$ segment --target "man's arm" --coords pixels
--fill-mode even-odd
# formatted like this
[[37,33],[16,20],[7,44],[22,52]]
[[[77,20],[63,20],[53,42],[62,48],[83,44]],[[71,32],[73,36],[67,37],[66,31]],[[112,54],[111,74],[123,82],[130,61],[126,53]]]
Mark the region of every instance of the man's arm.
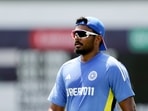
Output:
[[136,111],[136,105],[133,97],[130,97],[120,102],[119,104],[122,110],[123,111]]
[[51,103],[50,107],[49,107],[48,111],[64,111],[64,107],[56,105],[56,104]]

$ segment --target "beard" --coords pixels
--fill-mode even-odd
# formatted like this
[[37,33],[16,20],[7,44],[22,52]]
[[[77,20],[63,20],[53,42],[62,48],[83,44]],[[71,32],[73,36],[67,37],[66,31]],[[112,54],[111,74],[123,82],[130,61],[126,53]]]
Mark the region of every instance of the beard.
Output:
[[90,41],[84,44],[78,41],[75,41],[75,45],[74,52],[77,54],[81,55],[85,55],[93,51],[94,49],[94,42],[95,38],[94,37],[90,40],[88,40]]
[[93,47],[87,47],[85,48],[75,48],[74,51],[75,53],[81,55],[85,55],[89,53],[93,50]]
[[74,51],[75,53],[80,55],[84,55],[88,53],[86,50],[81,50],[75,49]]

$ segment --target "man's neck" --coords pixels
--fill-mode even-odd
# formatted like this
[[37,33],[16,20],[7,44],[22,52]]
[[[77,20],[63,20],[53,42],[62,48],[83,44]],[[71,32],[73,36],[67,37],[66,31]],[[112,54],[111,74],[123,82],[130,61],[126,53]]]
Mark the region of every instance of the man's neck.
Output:
[[98,50],[97,52],[93,52],[83,55],[81,55],[81,60],[82,62],[86,62],[93,58],[95,56],[100,52]]

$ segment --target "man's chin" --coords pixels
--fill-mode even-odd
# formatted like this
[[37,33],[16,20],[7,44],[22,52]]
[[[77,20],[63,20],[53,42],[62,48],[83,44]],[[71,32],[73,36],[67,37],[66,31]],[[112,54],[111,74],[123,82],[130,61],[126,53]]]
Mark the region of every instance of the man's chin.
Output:
[[74,49],[74,52],[77,54],[81,54],[81,50],[77,49]]
[[84,54],[84,51],[79,49],[74,49],[74,52],[77,54]]

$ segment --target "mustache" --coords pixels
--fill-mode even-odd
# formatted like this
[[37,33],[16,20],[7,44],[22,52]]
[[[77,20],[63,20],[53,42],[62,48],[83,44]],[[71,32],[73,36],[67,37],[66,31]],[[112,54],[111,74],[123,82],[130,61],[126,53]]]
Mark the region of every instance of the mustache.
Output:
[[81,42],[77,41],[76,40],[74,45],[83,45]]

